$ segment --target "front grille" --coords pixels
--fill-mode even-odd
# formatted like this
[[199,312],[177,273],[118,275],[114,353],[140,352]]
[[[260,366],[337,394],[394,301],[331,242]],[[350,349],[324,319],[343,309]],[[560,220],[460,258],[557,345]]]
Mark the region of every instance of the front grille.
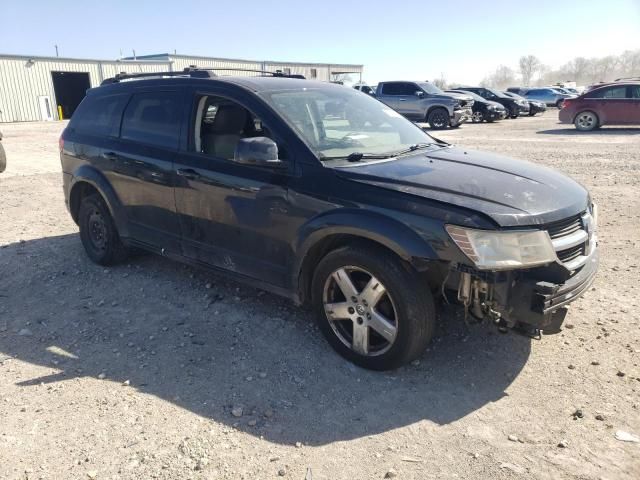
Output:
[[559,221],[553,223],[548,226],[547,230],[552,240],[558,238],[569,235],[583,228],[580,214],[572,217]]
[[585,264],[590,253],[590,235],[592,234],[591,217],[589,213],[585,212],[582,214],[576,215],[548,225],[546,229],[550,237],[559,261],[563,263],[567,269],[573,272],[578,270]]
[[564,263],[569,262],[575,259],[580,256],[585,254],[584,249],[585,246],[584,243],[565,250],[559,251],[558,250],[557,255],[560,261]]

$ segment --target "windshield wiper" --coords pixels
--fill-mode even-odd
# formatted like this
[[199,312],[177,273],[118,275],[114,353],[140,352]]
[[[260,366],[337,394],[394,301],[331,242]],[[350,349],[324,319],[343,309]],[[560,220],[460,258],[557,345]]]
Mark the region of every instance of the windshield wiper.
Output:
[[349,162],[356,162],[360,161],[364,159],[383,159],[390,158],[396,155],[392,154],[375,154],[358,152],[354,152],[346,156],[325,156],[320,159],[324,161],[329,160],[334,160],[341,159],[345,160]]
[[410,145],[407,149],[395,152],[390,156],[397,156],[413,152],[417,150],[427,148],[434,145],[438,145],[435,143],[419,143],[417,144]]

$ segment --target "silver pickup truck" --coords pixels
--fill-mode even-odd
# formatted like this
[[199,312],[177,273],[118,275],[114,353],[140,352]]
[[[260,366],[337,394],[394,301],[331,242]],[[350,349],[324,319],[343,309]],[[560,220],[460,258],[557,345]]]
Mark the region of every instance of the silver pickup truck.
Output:
[[471,118],[472,112],[473,99],[456,98],[444,92],[432,83],[417,81],[393,81],[389,82],[380,82],[377,87],[375,97],[409,119],[418,122],[428,122],[432,129],[443,129],[449,126],[456,127]]

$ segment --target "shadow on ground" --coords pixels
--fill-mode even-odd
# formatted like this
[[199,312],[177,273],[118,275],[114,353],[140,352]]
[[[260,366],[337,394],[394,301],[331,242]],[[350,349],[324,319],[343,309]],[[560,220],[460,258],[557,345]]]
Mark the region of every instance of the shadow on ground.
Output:
[[565,128],[551,129],[538,131],[537,134],[554,135],[568,135],[587,136],[592,135],[596,136],[619,135],[640,135],[640,128],[609,128],[605,127],[595,130],[587,132],[579,131],[572,126],[568,126]]
[[[335,355],[315,327],[310,314],[278,298],[154,256],[135,258],[129,264],[105,270],[88,262],[76,234],[11,244],[0,249],[0,262],[4,273],[0,279],[0,354],[45,367],[49,373],[17,382],[20,388],[28,389],[40,383],[64,382],[77,377],[106,375],[104,381],[122,382],[129,379],[131,387],[223,424],[237,424],[237,428],[275,443],[289,444],[300,441],[312,446],[384,432],[425,419],[440,424],[448,424],[500,399],[528,360],[531,340],[517,335],[499,335],[490,327],[476,326],[466,338],[459,310],[445,306],[437,336],[418,364],[387,373],[376,373],[358,369]],[[245,414],[239,419],[231,414],[232,405],[243,405]]]

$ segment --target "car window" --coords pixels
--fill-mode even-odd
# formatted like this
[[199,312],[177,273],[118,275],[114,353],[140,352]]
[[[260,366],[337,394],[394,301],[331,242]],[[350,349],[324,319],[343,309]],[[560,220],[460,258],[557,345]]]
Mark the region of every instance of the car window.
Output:
[[618,86],[612,87],[598,89],[591,92],[586,96],[589,98],[594,98],[615,99],[626,98],[626,86]]
[[392,95],[401,96],[410,95],[414,95],[418,88],[415,84],[411,83],[403,82],[394,82],[392,83],[386,83],[383,85],[382,92],[383,95]]
[[117,129],[119,125],[123,109],[129,95],[123,94],[118,95],[94,96],[87,96],[81,103],[72,116],[70,123],[70,127],[81,133],[85,134],[111,136],[117,135]]
[[[258,117],[238,103],[222,97],[214,96],[202,96],[197,99],[194,134],[194,145],[195,151],[227,160],[234,160],[236,147],[242,138],[267,137],[276,140],[270,130]],[[279,145],[279,158],[283,160],[285,156],[283,146]]]
[[631,92],[631,98],[638,99],[640,99],[640,85],[630,86]]
[[353,153],[366,154],[386,154],[404,150],[415,144],[432,143],[433,139],[419,128],[390,108],[367,95],[363,95],[351,89],[331,88],[307,88],[296,90],[266,92],[261,95],[291,126],[305,141],[321,160],[345,157]]
[[121,138],[161,147],[177,149],[178,145],[180,129],[180,113],[182,109],[182,94],[178,92],[151,92],[134,94],[126,108],[123,117],[121,131]]

